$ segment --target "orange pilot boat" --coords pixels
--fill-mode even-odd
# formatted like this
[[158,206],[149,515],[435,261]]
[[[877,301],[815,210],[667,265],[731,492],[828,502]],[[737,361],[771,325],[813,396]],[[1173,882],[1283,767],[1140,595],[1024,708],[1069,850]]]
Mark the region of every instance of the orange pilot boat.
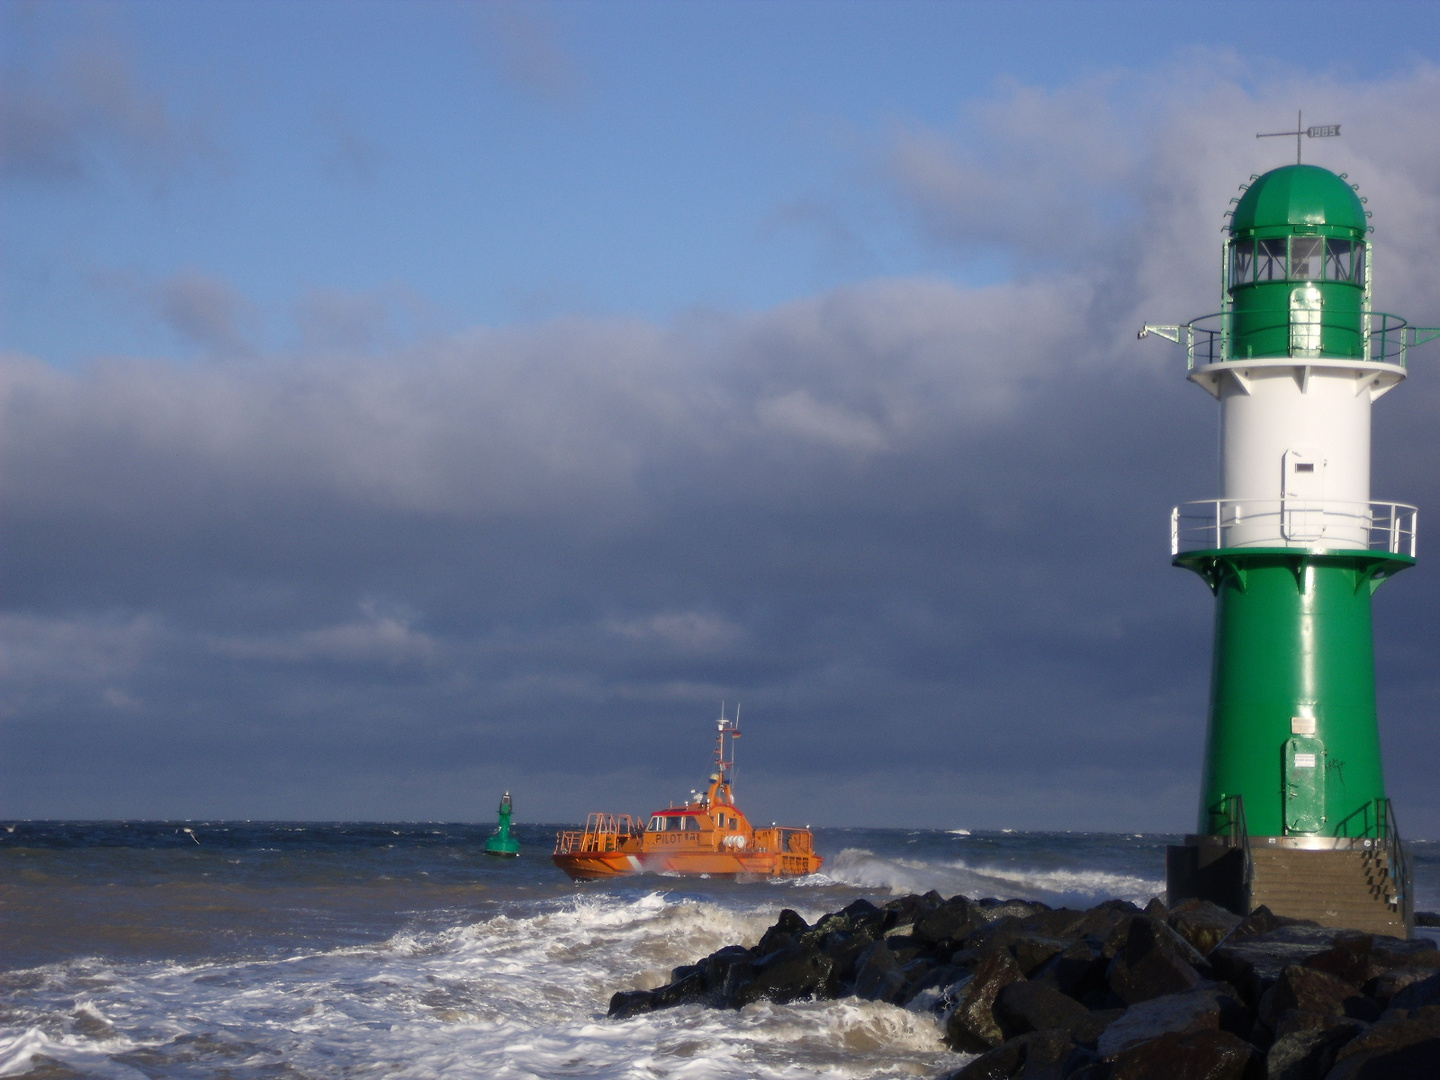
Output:
[[714,771],[705,794],[693,793],[685,805],[655,811],[642,828],[627,814],[591,813],[584,829],[559,832],[552,860],[574,879],[592,879],[649,872],[694,875],[797,876],[819,871],[823,858],[814,852],[813,833],[807,828],[782,827],[754,828],[732,801],[733,740],[739,736],[738,721],[725,719],[723,707],[718,729]]

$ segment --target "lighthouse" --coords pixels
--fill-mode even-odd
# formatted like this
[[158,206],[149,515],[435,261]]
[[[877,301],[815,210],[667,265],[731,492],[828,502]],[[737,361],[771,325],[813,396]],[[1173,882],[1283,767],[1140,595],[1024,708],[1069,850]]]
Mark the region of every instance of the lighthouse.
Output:
[[1405,380],[1408,350],[1440,334],[1373,309],[1370,211],[1348,176],[1299,162],[1251,177],[1235,200],[1223,246],[1221,311],[1181,325],[1147,325],[1139,334],[1163,336],[1186,347],[1188,378],[1217,400],[1220,426],[1219,498],[1176,506],[1169,520],[1172,562],[1199,575],[1216,599],[1208,726],[1196,833],[1167,851],[1168,902],[1199,897],[1246,914],[1256,906],[1330,925],[1407,936],[1414,924],[1409,866],[1383,776],[1376,708],[1371,595],[1386,579],[1416,562],[1416,508],[1371,498],[1371,415],[1375,403]]

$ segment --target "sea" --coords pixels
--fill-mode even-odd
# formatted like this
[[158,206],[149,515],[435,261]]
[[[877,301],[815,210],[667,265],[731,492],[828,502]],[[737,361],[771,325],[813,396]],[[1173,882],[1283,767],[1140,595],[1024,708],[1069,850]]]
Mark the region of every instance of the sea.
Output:
[[[0,1076],[136,1078],[571,1078],[793,1080],[940,1076],[969,1059],[944,1049],[939,1018],[921,1002],[911,1009],[857,1000],[756,1003],[736,1012],[689,1005],[618,1021],[606,1018],[611,994],[667,982],[670,971],[730,943],[754,944],[785,907],[811,920],[863,896],[876,901],[911,892],[1040,900],[1053,906],[1085,907],[1117,896],[1141,904],[1163,892],[1164,847],[1176,836],[948,830],[816,829],[823,872],[796,880],[748,881],[646,875],[600,882],[573,883],[550,862],[555,827],[518,825],[522,856],[503,860],[482,853],[493,826],[436,823],[84,822],[0,822]],[[1440,842],[1413,843],[1418,908],[1440,910]]]

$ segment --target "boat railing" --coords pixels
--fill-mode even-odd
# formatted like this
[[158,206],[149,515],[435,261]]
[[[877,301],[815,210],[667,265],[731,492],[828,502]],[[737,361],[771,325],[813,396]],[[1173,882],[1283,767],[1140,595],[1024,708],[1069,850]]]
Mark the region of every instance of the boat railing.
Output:
[[591,813],[583,830],[566,830],[557,834],[555,854],[598,853],[615,851],[636,833],[633,818],[627,814]]
[[763,852],[806,855],[813,852],[813,835],[809,829],[784,827],[772,827],[754,830],[754,850]]

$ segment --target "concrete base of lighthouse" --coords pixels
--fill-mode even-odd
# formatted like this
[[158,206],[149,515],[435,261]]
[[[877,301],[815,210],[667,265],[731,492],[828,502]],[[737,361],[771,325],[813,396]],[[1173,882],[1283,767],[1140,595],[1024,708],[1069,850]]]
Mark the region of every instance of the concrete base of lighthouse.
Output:
[[1167,905],[1173,906],[1189,899],[1205,899],[1243,916],[1263,905],[1277,915],[1312,920],[1322,926],[1409,938],[1415,922],[1407,862],[1385,840],[1303,837],[1240,837],[1223,836],[1186,836],[1184,844],[1167,847]]

